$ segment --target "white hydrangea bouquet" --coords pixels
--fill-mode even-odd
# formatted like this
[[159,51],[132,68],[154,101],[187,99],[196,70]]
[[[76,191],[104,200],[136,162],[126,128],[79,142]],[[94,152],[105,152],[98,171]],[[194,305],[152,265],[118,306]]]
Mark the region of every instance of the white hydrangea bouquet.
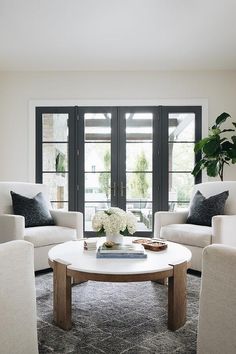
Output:
[[92,224],[93,230],[97,232],[99,236],[108,235],[115,235],[120,234],[125,236],[132,235],[136,231],[137,221],[136,217],[130,212],[126,212],[118,207],[112,207],[105,211],[98,211],[94,216],[92,220]]

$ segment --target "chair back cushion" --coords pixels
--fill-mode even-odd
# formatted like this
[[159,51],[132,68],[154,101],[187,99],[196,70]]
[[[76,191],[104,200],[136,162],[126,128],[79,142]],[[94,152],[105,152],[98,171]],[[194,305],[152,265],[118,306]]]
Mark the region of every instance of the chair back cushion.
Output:
[[9,354],[38,354],[37,329],[36,304],[35,275],[34,277],[34,249],[31,243],[21,240],[17,240],[0,244],[0,295],[0,317],[1,321],[0,342],[0,353]]
[[226,201],[225,206],[224,213],[227,215],[236,215],[236,181],[217,181],[213,182],[209,182],[197,184],[194,186],[192,196],[191,198],[192,200],[197,190],[199,190],[203,195],[203,196],[207,198],[225,191],[229,191],[229,195]]
[[49,199],[49,195],[48,186],[47,186],[43,184],[27,183],[19,182],[0,182],[0,214],[13,214],[12,199],[10,193],[10,191],[20,194],[29,198],[33,198],[34,197],[41,191],[47,203],[49,209],[50,208],[51,210],[51,205]]

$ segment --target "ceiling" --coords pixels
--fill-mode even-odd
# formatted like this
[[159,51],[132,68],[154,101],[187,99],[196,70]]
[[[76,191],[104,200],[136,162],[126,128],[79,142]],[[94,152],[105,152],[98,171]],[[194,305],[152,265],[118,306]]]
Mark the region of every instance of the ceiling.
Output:
[[236,70],[236,27],[235,23],[236,7],[236,0],[20,0],[0,0],[0,70],[54,70],[64,71],[83,70],[129,71],[142,70]]

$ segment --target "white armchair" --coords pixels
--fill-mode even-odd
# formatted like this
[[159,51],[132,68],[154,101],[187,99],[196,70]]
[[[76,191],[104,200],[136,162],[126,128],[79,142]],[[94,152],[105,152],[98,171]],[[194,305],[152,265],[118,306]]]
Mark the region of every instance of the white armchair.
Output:
[[212,218],[212,227],[199,225],[187,224],[186,223],[188,212],[164,212],[160,211],[155,213],[154,230],[154,237],[159,237],[178,243],[185,245],[192,253],[191,269],[201,271],[202,267],[202,254],[203,248],[213,243],[220,243],[230,245],[236,247],[236,237],[233,237],[232,232],[236,231],[236,181],[230,181],[220,182],[208,182],[195,185],[193,189],[192,199],[198,189],[207,198],[211,196],[227,190],[229,191],[229,195],[225,205],[225,215],[217,215]]
[[37,184],[17,182],[0,182],[0,243],[15,240],[25,240],[34,244],[34,267],[35,271],[49,268],[47,255],[49,250],[55,245],[66,241],[75,240],[83,237],[83,215],[79,212],[69,212],[57,210],[50,210],[51,213],[56,225],[31,227],[25,228],[25,221],[23,216],[15,215],[13,213],[12,202],[10,194],[10,191],[12,191],[30,198],[34,198],[37,193],[42,192],[44,197],[48,204],[48,207],[51,208],[49,200],[48,186],[41,184]]
[[17,240],[0,245],[0,320],[0,352],[6,354],[38,354],[37,331],[36,308],[36,297],[34,271],[34,263],[33,258],[34,256],[33,245],[29,242]]
[[236,263],[236,248],[222,245],[210,245],[203,250],[203,260],[202,279],[200,297],[200,305],[197,342],[197,354],[220,354],[224,353],[231,354],[236,354],[236,279],[235,275]]

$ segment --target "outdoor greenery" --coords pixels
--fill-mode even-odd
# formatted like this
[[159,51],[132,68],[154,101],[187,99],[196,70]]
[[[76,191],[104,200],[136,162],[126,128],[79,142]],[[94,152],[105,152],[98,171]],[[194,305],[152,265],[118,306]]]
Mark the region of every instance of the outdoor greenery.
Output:
[[131,191],[132,197],[137,197],[138,196],[143,199],[147,199],[148,195],[149,184],[147,180],[147,176],[146,172],[148,169],[148,162],[146,158],[145,153],[142,151],[137,157],[137,159],[135,165],[135,171],[139,171],[139,173],[134,173],[133,176],[131,183]]
[[[110,173],[106,173],[104,172],[99,174],[99,183],[101,190],[101,191],[105,193],[107,199],[109,199],[110,183]],[[109,172],[111,159],[110,150],[107,150],[104,154],[104,169]]]
[[61,152],[58,152],[56,156],[55,163],[55,168],[57,173],[61,173],[62,176],[64,176],[66,175],[62,172],[65,172],[66,168],[66,163],[65,154]]
[[[146,172],[148,169],[148,162],[144,152],[142,151],[137,157],[135,165],[135,171],[139,171],[139,173],[133,173],[132,179],[128,188],[130,187],[131,193],[133,198],[137,198],[138,196],[143,199],[147,199],[148,195],[149,184],[147,180],[147,176]],[[102,172],[99,175],[99,184],[101,192],[105,193],[107,199],[109,199],[110,187],[110,173]],[[111,159],[110,150],[107,150],[104,154],[103,160],[104,162],[104,170],[109,172]]]
[[200,161],[197,162],[192,172],[195,177],[201,170],[206,169],[207,175],[211,177],[215,177],[218,175],[223,182],[225,164],[230,165],[236,163],[236,135],[228,136],[230,131],[236,133],[236,122],[231,122],[234,128],[226,129],[221,129],[221,125],[232,116],[225,112],[218,116],[213,126],[209,130],[208,136],[202,139],[196,143],[194,151],[197,153],[201,152],[202,154]]
[[[149,168],[149,163],[146,154],[145,150],[140,150],[139,153],[136,153],[136,158],[132,165],[132,171],[140,171],[137,173],[131,173],[131,177],[127,181],[127,188],[129,192],[130,197],[134,200],[142,200],[146,201],[149,197],[149,192],[150,184],[149,175],[147,172]],[[180,173],[174,173],[172,176],[173,182],[173,186],[176,192],[176,199],[180,202],[189,200],[191,192],[193,185],[193,176],[189,173],[184,174]],[[102,164],[104,171],[99,173],[99,188],[100,192],[105,194],[107,201],[110,197],[110,172],[104,172],[106,171],[110,171],[111,156],[110,149],[104,148],[104,151],[99,151],[99,155],[102,156]],[[191,151],[191,146],[186,149],[186,144],[178,144],[178,153],[174,155],[175,159],[175,170],[178,171],[183,169],[183,165],[191,168],[191,163],[193,158],[193,154],[188,153]]]
[[[178,172],[184,170],[189,171],[193,168],[194,162],[194,152],[193,154],[194,143],[176,143],[174,140],[173,144],[169,143],[169,153],[170,161],[169,166],[170,170],[175,172],[169,174],[169,186],[170,192],[176,192],[176,198],[175,198],[178,202],[178,208],[182,201],[189,201],[194,183],[194,178],[189,172],[183,173]],[[171,194],[170,199],[174,198]],[[186,207],[186,204],[183,204],[183,207]]]

